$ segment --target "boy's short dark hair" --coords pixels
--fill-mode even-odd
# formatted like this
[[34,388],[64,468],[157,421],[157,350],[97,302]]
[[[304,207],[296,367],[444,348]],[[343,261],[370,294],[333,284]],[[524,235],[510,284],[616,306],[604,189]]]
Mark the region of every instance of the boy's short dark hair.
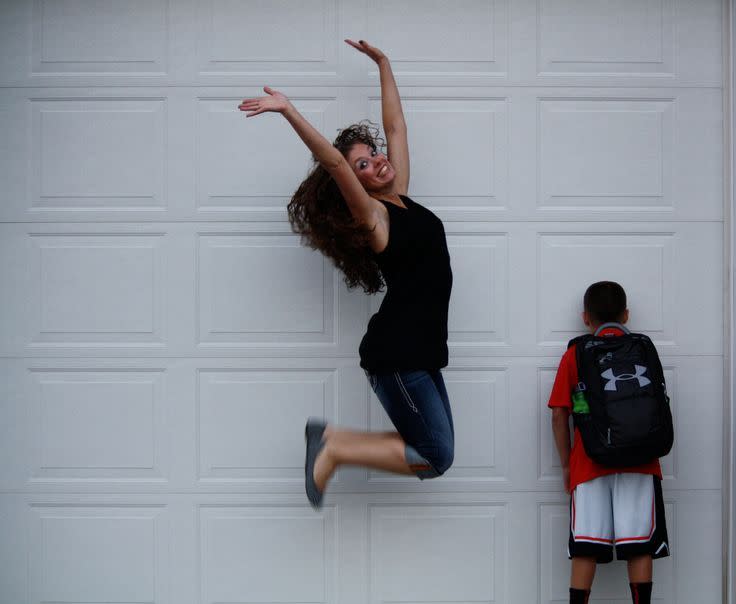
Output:
[[622,286],[615,282],[609,281],[600,281],[589,286],[584,295],[584,309],[588,314],[591,320],[601,324],[611,322],[616,322],[620,321],[627,306],[626,294]]

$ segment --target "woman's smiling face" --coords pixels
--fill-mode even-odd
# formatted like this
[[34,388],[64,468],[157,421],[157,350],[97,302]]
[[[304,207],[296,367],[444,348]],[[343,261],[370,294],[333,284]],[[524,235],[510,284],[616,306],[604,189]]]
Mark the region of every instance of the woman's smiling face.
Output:
[[351,147],[346,156],[348,162],[364,188],[369,192],[388,192],[395,177],[395,171],[385,155],[379,151],[364,143],[357,143]]

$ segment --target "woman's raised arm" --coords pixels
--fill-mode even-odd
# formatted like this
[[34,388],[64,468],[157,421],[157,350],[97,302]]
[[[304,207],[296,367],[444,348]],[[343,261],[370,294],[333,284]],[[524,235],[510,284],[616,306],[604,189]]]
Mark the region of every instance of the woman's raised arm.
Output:
[[388,58],[382,51],[362,40],[355,42],[351,40],[344,41],[373,60],[378,65],[381,87],[382,111],[382,122],[388,145],[388,158],[396,172],[395,187],[396,193],[407,194],[410,178],[410,166],[407,131],[399,93]]
[[246,117],[252,117],[265,112],[276,112],[283,115],[318,161],[333,177],[347,203],[351,213],[355,218],[369,224],[374,223],[375,203],[365,190],[342,154],[303,117],[284,94],[267,86],[263,89],[268,96],[243,100],[238,108],[246,113]]

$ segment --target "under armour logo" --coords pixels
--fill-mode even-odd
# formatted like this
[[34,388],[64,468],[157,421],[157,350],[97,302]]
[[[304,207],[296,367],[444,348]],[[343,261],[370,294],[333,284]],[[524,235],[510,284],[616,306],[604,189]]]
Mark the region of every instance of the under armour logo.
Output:
[[610,368],[601,373],[601,377],[608,380],[604,388],[607,391],[617,391],[617,381],[623,381],[637,379],[640,387],[644,387],[652,382],[644,376],[648,368],[638,365],[634,365],[635,369],[635,374],[622,374],[618,376],[615,376],[612,369]]

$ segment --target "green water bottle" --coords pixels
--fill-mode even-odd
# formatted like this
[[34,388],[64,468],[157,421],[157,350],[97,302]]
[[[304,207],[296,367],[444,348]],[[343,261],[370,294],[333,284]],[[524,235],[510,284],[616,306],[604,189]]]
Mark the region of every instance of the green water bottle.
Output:
[[585,396],[585,392],[586,388],[584,383],[580,382],[576,385],[572,396],[573,408],[573,413],[584,414],[590,414],[590,409]]

